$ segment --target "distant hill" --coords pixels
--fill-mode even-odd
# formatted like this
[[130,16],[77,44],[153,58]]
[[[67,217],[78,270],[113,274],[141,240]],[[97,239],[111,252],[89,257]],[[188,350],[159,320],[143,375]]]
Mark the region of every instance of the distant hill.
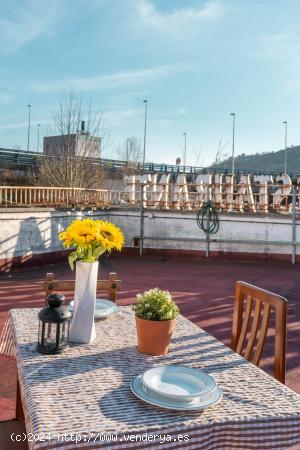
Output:
[[[235,157],[235,169],[259,171],[268,171],[280,173],[284,170],[285,150],[278,150],[280,151],[272,152],[259,153],[248,155],[242,154]],[[292,147],[287,149],[287,173],[300,174],[300,145]],[[232,160],[229,156],[227,159],[213,163],[210,167],[218,167],[226,169],[231,169]]]

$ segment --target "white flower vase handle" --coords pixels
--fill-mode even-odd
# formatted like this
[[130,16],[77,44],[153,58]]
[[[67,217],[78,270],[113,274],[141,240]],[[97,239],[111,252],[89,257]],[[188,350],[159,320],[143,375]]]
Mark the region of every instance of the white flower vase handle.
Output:
[[75,292],[74,305],[74,310],[70,330],[69,338],[70,342],[87,344],[92,342],[95,339],[96,335],[94,320],[96,297],[96,291],[98,272],[98,262],[88,263],[78,261],[76,265]]

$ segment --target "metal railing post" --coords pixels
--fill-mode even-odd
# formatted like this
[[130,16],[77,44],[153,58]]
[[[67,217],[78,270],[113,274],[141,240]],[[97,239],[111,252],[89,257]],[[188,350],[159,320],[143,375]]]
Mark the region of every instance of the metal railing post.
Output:
[[143,256],[143,249],[144,229],[144,188],[145,186],[143,182],[142,181],[140,188],[140,230],[139,249],[139,255],[142,256]]
[[293,241],[292,250],[292,264],[296,264],[296,255],[297,247],[295,243],[296,243],[296,197],[296,189],[294,185],[292,187],[292,243]]

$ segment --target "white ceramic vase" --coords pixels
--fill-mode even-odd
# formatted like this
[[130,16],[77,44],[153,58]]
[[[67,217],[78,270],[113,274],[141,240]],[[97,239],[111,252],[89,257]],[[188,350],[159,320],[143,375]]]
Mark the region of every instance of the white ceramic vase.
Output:
[[70,330],[69,338],[70,342],[87,344],[92,342],[95,339],[96,335],[94,320],[96,297],[96,291],[98,272],[98,261],[93,263],[89,263],[77,261],[76,264],[75,292],[74,305],[74,310]]

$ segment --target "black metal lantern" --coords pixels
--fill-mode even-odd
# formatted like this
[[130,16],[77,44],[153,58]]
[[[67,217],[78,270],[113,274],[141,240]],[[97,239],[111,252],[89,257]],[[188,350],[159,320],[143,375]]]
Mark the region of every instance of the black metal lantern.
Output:
[[72,314],[63,304],[65,300],[64,295],[58,294],[52,294],[47,297],[48,306],[45,307],[38,313],[39,321],[38,340],[37,349],[40,353],[53,354],[62,352],[68,347],[69,337],[69,328]]

